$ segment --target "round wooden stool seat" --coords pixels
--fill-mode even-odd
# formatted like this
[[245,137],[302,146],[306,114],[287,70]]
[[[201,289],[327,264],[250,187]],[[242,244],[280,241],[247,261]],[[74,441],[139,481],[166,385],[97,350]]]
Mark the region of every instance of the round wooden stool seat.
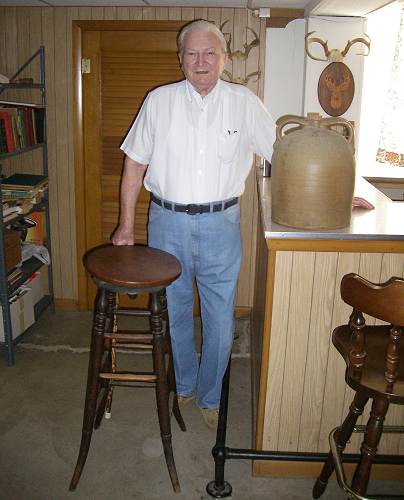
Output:
[[139,245],[127,246],[115,246],[109,244],[93,248],[86,253],[83,259],[84,265],[90,275],[98,281],[118,287],[132,289],[148,289],[158,287],[165,287],[177,278],[181,272],[181,267],[179,262],[175,257],[168,253],[157,249]]

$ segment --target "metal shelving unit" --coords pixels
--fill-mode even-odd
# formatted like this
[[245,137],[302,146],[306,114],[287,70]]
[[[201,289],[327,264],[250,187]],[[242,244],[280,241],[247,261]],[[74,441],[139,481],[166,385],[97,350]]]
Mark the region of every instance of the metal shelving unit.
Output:
[[[38,90],[40,94],[40,105],[6,100],[0,102],[12,106],[40,107],[45,108],[44,127],[44,139],[42,143],[19,149],[9,153],[0,153],[0,160],[23,154],[38,148],[42,148],[42,173],[48,177],[48,165],[46,119],[45,58],[45,50],[42,45],[18,70],[10,79],[10,83],[0,85],[0,95],[4,90],[11,89],[15,90],[24,89]],[[22,335],[15,339],[13,337],[10,309],[9,297],[32,273],[40,269],[44,264],[33,256],[22,264],[22,276],[13,285],[8,285],[5,258],[5,244],[2,205],[0,204],[0,300],[3,316],[4,342],[0,342],[0,346],[4,348],[6,361],[9,366],[13,365],[15,361],[14,352],[14,345],[21,339]],[[54,305],[52,258],[48,267],[48,293],[34,306],[35,321],[39,316],[49,305],[53,314],[55,310]],[[40,83],[16,83],[14,79],[35,60],[39,60],[40,70]],[[47,248],[51,257],[51,243],[48,188],[44,194],[44,198],[33,208],[43,210],[45,215],[45,233]],[[0,196],[2,191],[0,178]]]

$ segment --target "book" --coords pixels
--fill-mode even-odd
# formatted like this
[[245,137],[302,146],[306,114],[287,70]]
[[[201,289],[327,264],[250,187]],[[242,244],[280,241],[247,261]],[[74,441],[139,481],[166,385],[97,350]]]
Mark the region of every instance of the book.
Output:
[[0,118],[0,153],[7,153],[7,144],[6,140],[5,129],[4,120]]
[[18,112],[17,108],[13,107],[0,107],[0,112],[8,113],[8,114],[11,118],[12,129],[15,148],[20,150],[21,146],[20,135],[19,137],[17,126]]
[[36,139],[36,143],[40,144],[44,142],[45,136],[45,108],[34,108],[32,109],[34,118],[33,123],[34,127],[34,134]]
[[37,133],[37,126],[35,114],[35,110],[31,108],[31,110],[30,108],[32,124],[33,128],[33,132],[34,144],[38,144]]
[[8,204],[4,203],[2,209],[3,207],[3,217],[5,217],[10,214],[14,213],[18,213],[17,214],[22,212],[22,208],[18,205],[17,204],[13,205]]
[[0,108],[0,119],[4,120],[4,126],[7,148],[8,152],[11,152],[15,150],[15,145],[14,140],[12,123],[10,114],[9,113],[4,111]]
[[26,139],[24,129],[23,118],[21,114],[21,110],[17,109],[17,114],[16,121],[17,131],[21,148],[23,148],[27,147]]
[[45,186],[48,182],[48,178],[46,175],[34,174],[16,173],[12,175],[7,177],[2,180],[2,186],[3,190],[8,190],[12,191],[19,190],[33,191],[35,189],[39,189]]
[[17,110],[18,116],[17,123],[19,126],[19,131],[21,138],[22,147],[24,148],[29,147],[30,143],[29,144],[28,133],[27,128],[25,124],[25,119],[24,108],[18,108]]
[[33,127],[32,120],[31,108],[24,107],[23,110],[24,128],[25,126],[27,141],[29,146],[33,145],[35,144],[34,139]]
[[32,191],[20,191],[2,190],[2,201],[8,200],[33,198],[39,193]]
[[3,224],[9,224],[15,220],[17,220],[19,216],[20,215],[16,212],[13,212],[8,215],[3,217]]
[[8,273],[7,280],[9,284],[11,284],[17,281],[23,274],[21,269],[19,268],[13,268],[9,274]]

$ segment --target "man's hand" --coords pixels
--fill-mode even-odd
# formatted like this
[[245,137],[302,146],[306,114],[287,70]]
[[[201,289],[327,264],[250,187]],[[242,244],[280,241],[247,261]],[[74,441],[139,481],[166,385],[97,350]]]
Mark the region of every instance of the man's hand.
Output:
[[361,207],[367,209],[372,209],[376,208],[369,202],[363,198],[361,197],[354,197],[353,200],[352,204],[352,208],[359,207]]
[[127,229],[123,226],[119,225],[113,234],[111,240],[113,244],[113,245],[118,246],[130,245],[134,245],[135,241],[134,240],[133,230],[129,229]]

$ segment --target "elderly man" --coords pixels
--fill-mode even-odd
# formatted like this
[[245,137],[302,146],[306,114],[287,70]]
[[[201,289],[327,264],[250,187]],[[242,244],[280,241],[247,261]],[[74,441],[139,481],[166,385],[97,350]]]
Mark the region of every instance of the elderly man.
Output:
[[[234,328],[234,303],[242,253],[240,231],[239,196],[244,192],[245,180],[252,166],[253,152],[270,160],[275,136],[274,123],[261,101],[245,87],[219,80],[227,59],[225,38],[216,26],[209,22],[201,20],[192,22],[181,30],[178,40],[179,57],[185,80],[157,88],[149,93],[133,125],[121,146],[126,155],[121,188],[121,208],[119,224],[112,238],[114,245],[134,245],[135,206],[142,183],[152,193],[148,227],[149,245],[166,251],[176,256],[182,264],[182,274],[167,290],[168,307],[177,389],[180,405],[195,399],[209,428],[216,429],[222,381],[232,347]],[[193,306],[194,301],[193,284],[194,278],[197,284],[201,307],[203,344],[199,363],[194,341]]]

